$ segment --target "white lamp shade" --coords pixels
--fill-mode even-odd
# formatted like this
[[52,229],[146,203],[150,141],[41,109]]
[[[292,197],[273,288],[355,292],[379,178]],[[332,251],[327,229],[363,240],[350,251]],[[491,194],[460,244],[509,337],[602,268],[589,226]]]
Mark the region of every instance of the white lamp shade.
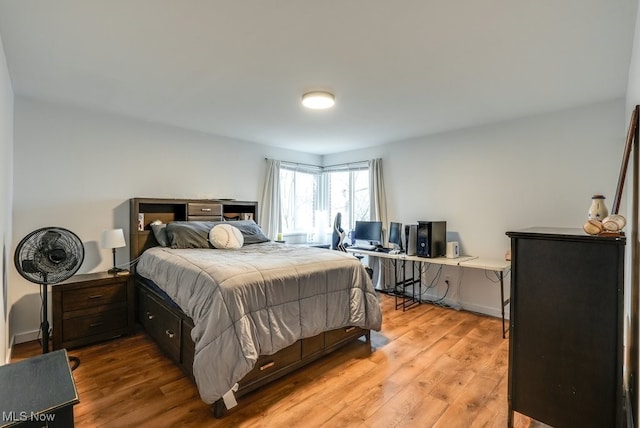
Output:
[[101,242],[101,247],[107,249],[111,249],[116,248],[125,247],[126,245],[123,229],[103,230]]

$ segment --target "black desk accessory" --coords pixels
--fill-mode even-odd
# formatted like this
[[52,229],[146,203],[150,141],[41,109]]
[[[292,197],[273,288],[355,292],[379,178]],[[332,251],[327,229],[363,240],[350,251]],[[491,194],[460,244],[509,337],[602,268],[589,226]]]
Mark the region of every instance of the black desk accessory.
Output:
[[57,427],[74,427],[73,406],[79,402],[79,398],[69,364],[66,350],[62,349],[5,365],[0,367],[0,427],[36,427],[47,426],[52,428]]

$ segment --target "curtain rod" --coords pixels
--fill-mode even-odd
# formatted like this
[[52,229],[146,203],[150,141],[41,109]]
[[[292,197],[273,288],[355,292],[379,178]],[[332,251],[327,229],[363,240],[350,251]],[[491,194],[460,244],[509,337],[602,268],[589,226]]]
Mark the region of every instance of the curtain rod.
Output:
[[[308,164],[296,162],[282,161],[280,161],[284,163],[287,164],[295,165],[312,167],[319,168],[327,168],[345,166],[356,164],[368,163],[370,161],[364,160],[362,161],[348,162],[346,163],[330,165],[323,166]],[[269,158],[265,158],[265,160],[269,160]]]

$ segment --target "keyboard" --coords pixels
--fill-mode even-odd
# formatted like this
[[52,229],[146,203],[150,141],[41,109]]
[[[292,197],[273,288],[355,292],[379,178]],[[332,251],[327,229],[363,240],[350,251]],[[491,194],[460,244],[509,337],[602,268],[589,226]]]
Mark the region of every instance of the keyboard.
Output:
[[377,252],[390,253],[388,252],[392,249],[387,248],[372,246],[367,246],[357,245],[359,246],[355,246],[347,247],[355,250],[370,251]]
[[363,245],[359,245],[357,246],[353,246],[347,247],[354,250],[373,251],[374,251],[376,247],[372,245],[371,246]]

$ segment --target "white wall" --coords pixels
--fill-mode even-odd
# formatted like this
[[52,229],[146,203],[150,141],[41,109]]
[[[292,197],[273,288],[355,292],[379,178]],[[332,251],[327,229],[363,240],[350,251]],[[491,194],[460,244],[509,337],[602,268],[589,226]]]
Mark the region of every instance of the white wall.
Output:
[[[626,117],[630,118],[632,111],[636,105],[640,104],[640,11],[640,7],[638,7],[635,30],[634,40],[630,64],[628,84],[626,98]],[[631,294],[631,262],[630,251],[627,250],[626,277],[626,282],[625,293],[627,296]],[[630,173],[632,167],[630,164],[629,171],[625,185],[625,193],[628,201],[630,202],[633,194],[633,184]],[[631,302],[628,302],[626,309],[628,315],[631,309]],[[636,409],[640,408],[640,397],[638,397],[638,402],[635,403]],[[627,329],[630,321],[629,314],[626,319],[627,325]],[[629,208],[627,211],[628,219],[631,213]],[[625,382],[628,382],[628,373],[625,376]],[[638,342],[638,336],[635,339],[636,347]],[[631,359],[629,357],[626,361],[630,364]],[[628,242],[627,249],[629,249],[631,242]],[[636,368],[640,363],[636,361]],[[635,421],[636,425],[639,422]]]
[[12,191],[13,169],[13,101],[14,97],[11,84],[1,39],[0,40],[0,244],[2,251],[0,259],[0,365],[4,364],[8,358],[9,341],[8,322],[8,303],[7,299],[8,287],[8,268],[10,257],[12,230]]
[[640,7],[638,7],[636,21],[634,40],[631,59],[630,63],[628,83],[626,97],[627,116],[630,116],[631,112],[636,105],[640,104],[640,26]]
[[[154,124],[17,97],[15,108],[15,143],[13,235],[12,253],[21,238],[36,228],[54,225],[68,228],[78,234],[85,244],[87,255],[80,272],[104,271],[111,265],[110,251],[100,249],[97,242],[103,229],[114,227],[128,228],[128,199],[132,197],[229,197],[259,200],[266,156],[294,162],[332,164],[383,157],[390,220],[411,223],[421,220],[446,219],[450,238],[460,241],[463,253],[490,258],[502,258],[509,245],[505,231],[538,225],[582,227],[593,193],[603,193],[612,202],[626,129],[624,100],[617,100],[576,109],[394,143],[365,150],[319,157]],[[499,316],[499,287],[483,272],[447,267],[443,275],[451,279],[450,301],[464,308]],[[18,341],[31,339],[39,324],[38,287],[22,279],[11,265],[9,278],[10,332]],[[126,261],[126,250],[118,252],[118,262]],[[437,297],[445,291],[442,284],[434,290]]]
[[[111,252],[99,248],[99,238],[104,229],[122,226],[128,234],[128,199],[134,197],[208,198],[234,198],[242,200],[259,200],[265,168],[265,156],[296,162],[318,164],[322,160],[317,156],[290,151],[219,137],[215,137],[150,123],[16,97],[15,110],[15,131],[14,216],[12,253],[20,239],[37,228],[48,226],[60,226],[75,232],[85,244],[86,257],[79,273],[107,270],[112,264]],[[38,331],[40,303],[38,286],[22,279],[12,265],[9,278],[10,334],[17,335],[16,341],[31,340]],[[118,264],[128,260],[128,250],[117,251]]]
[[[609,208],[614,197],[626,132],[626,124],[624,100],[620,99],[600,104],[394,143],[374,148],[324,157],[323,162],[328,165],[377,157],[382,157],[390,221],[413,223],[419,220],[446,220],[450,240],[458,240],[461,245],[461,253],[496,259],[503,258],[510,244],[505,232],[535,226],[581,227],[586,218],[592,195],[596,193],[605,194]],[[434,296],[440,297],[446,288],[442,283],[446,274],[461,288],[449,290],[450,303],[458,304],[467,309],[498,316],[500,312],[499,287],[494,283],[495,277],[476,270],[446,267]]]
[[[103,228],[128,227],[128,199],[132,197],[226,197],[259,200],[266,156],[295,162],[331,164],[383,157],[390,219],[410,224],[420,220],[446,219],[450,238],[460,241],[463,253],[490,258],[502,258],[509,245],[505,231],[539,225],[581,227],[594,192],[606,194],[609,204],[613,198],[625,131],[624,103],[623,99],[561,112],[394,143],[365,150],[319,157],[147,123],[119,117],[16,97],[15,116],[14,216],[12,253],[21,238],[36,228],[54,225],[69,228],[82,238],[87,254],[80,272],[105,271],[111,264],[110,252],[99,248],[98,240]],[[454,285],[448,300],[463,307],[496,316],[500,315],[499,288],[483,272],[446,267],[441,279],[448,275]],[[10,332],[18,341],[31,339],[39,324],[38,287],[22,279],[10,265]],[[118,263],[127,260],[127,250],[118,252]],[[434,293],[436,297],[445,291],[441,283]]]

